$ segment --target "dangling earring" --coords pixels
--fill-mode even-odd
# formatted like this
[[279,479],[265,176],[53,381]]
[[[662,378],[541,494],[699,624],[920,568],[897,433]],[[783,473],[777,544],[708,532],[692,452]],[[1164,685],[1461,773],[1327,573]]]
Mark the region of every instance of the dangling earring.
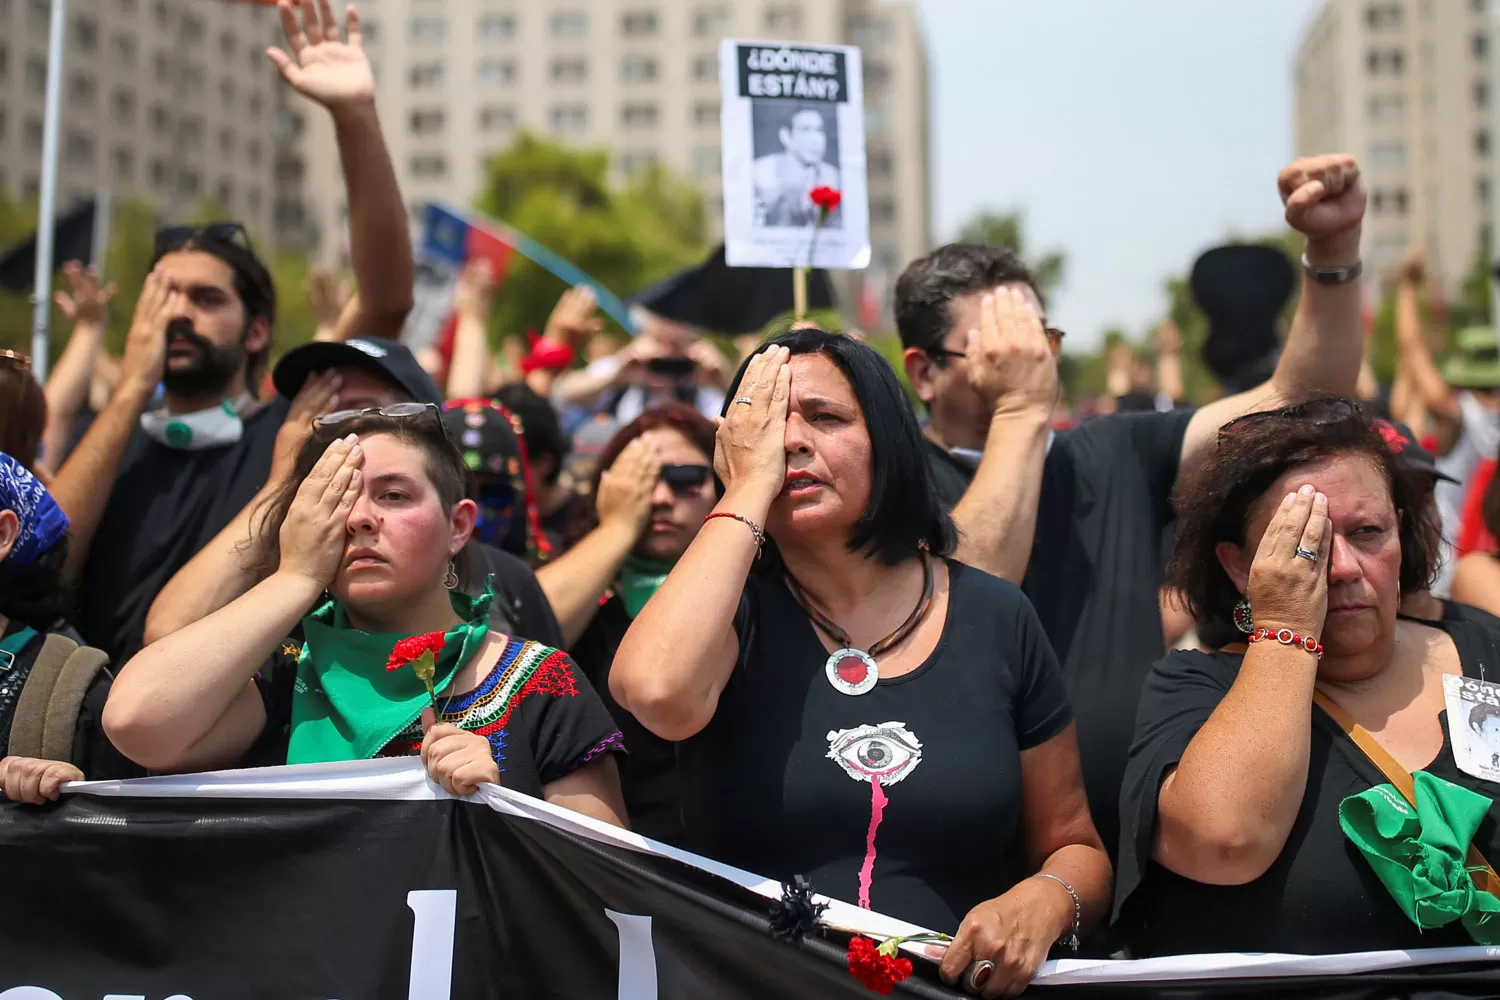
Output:
[[1254,632],[1254,623],[1250,604],[1247,599],[1241,599],[1234,607],[1232,616],[1234,623],[1239,630],[1246,634]]
[[451,591],[459,587],[459,580],[454,562],[450,560],[447,566],[447,571],[443,581],[445,588]]

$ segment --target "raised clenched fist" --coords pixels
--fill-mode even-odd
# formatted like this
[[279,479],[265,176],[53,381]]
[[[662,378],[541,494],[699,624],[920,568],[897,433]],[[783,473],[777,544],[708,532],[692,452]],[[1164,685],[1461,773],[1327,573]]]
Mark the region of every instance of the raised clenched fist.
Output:
[[1358,166],[1353,157],[1345,154],[1328,154],[1297,159],[1281,171],[1278,178],[1278,188],[1284,204],[1287,224],[1307,236],[1309,261],[1315,266],[1347,266],[1358,258],[1359,235],[1366,205],[1366,198]]

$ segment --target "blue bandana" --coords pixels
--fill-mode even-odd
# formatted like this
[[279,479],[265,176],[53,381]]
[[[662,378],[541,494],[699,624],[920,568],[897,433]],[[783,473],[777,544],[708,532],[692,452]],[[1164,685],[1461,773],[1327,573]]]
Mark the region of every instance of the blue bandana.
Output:
[[66,516],[40,481],[28,470],[7,454],[0,452],[0,509],[14,511],[19,521],[19,536],[9,553],[0,564],[0,575],[30,565],[56,544],[67,532],[69,524]]

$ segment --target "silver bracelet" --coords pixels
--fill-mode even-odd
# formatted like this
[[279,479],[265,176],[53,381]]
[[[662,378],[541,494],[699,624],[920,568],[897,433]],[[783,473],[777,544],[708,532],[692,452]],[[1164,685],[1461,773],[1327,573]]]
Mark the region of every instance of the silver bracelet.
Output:
[[1065,880],[1055,875],[1040,871],[1036,876],[1054,881],[1063,886],[1072,898],[1074,907],[1074,915],[1070,934],[1058,940],[1076,954],[1080,947],[1081,913],[1081,902],[1074,888]]
[[1317,283],[1328,285],[1339,285],[1351,283],[1359,279],[1363,271],[1363,263],[1360,259],[1348,267],[1323,268],[1315,267],[1310,263],[1305,252],[1301,259],[1302,266],[1306,274]]

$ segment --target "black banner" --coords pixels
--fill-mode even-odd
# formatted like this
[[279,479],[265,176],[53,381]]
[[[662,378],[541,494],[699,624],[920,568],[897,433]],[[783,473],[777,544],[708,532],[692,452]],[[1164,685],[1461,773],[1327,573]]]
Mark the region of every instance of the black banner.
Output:
[[[770,934],[780,901],[746,875],[608,831],[525,797],[488,789],[474,800],[451,800],[426,782],[416,761],[376,761],[81,786],[55,807],[0,806],[0,868],[7,886],[0,912],[0,1000],[408,1000],[574,998],[649,1000],[871,997],[846,969],[847,932],[825,926],[790,942]],[[1056,998],[1092,996],[1413,995],[1397,984],[1477,996],[1497,993],[1494,962],[1475,964],[1236,979],[1195,979],[1181,972],[1131,973],[1145,963],[1080,963],[1072,973],[1053,965],[1031,993]],[[903,995],[953,998],[920,959],[916,976],[896,988]],[[835,903],[827,921],[867,919],[876,933],[884,918]]]

